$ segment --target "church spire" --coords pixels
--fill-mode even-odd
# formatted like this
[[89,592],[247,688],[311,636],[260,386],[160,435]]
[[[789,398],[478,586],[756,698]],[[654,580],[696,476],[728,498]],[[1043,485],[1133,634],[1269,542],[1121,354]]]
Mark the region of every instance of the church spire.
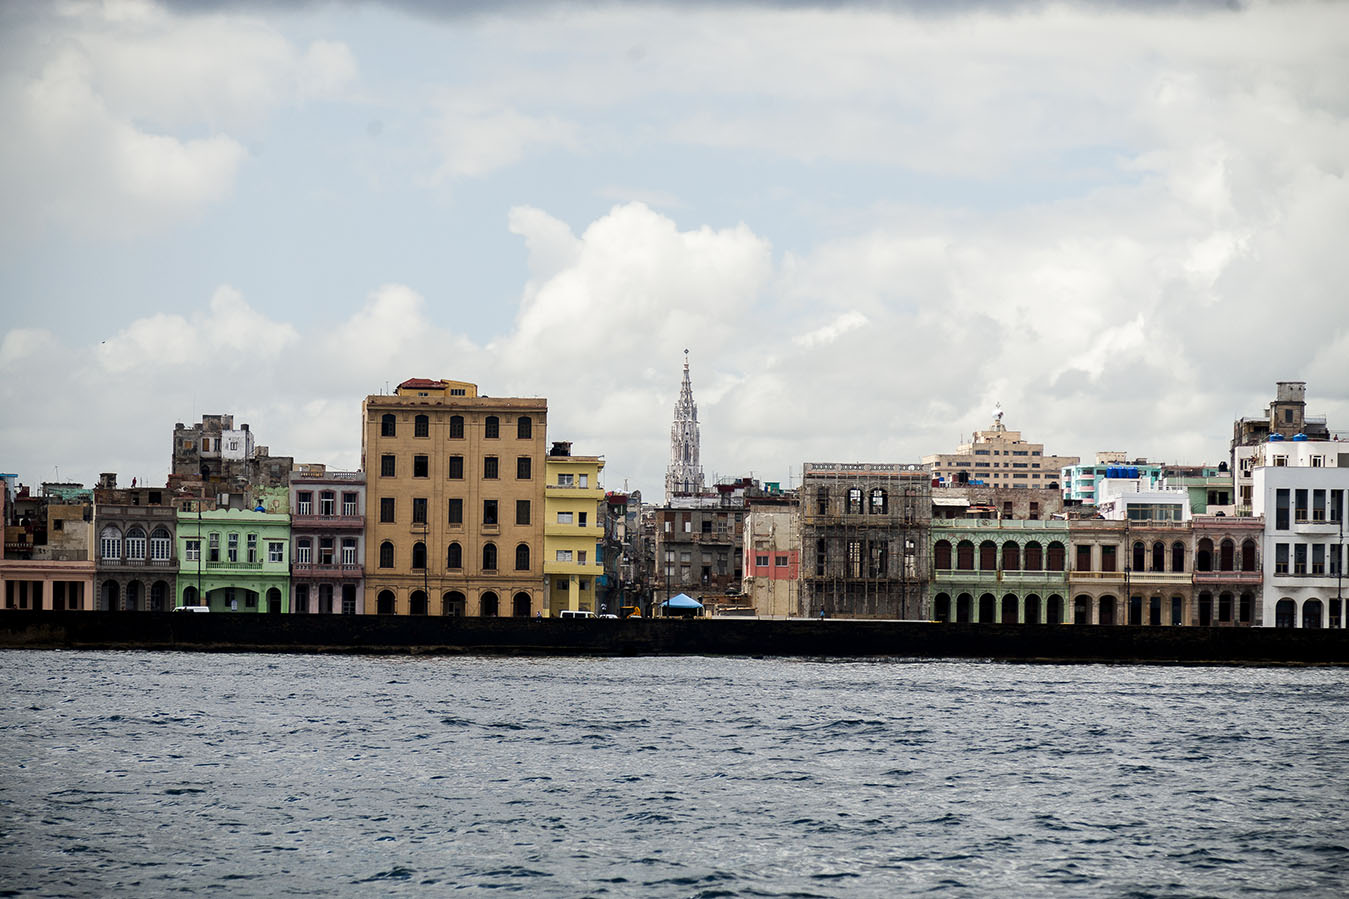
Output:
[[684,349],[685,358],[679,399],[676,403],[671,431],[671,454],[666,476],[666,503],[674,496],[687,495],[700,495],[703,491],[703,472],[699,461],[700,447],[700,437],[696,404],[693,398],[688,361],[688,350]]

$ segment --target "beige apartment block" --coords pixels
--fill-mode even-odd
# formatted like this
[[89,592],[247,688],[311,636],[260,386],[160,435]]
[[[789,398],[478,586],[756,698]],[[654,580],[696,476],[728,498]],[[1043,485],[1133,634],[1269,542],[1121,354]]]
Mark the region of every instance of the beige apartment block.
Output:
[[940,487],[962,486],[976,482],[995,488],[1061,488],[1061,469],[1079,464],[1079,457],[1048,455],[1044,454],[1044,445],[1023,440],[1021,432],[1007,429],[1002,420],[1003,412],[998,408],[991,429],[975,432],[970,442],[958,446],[955,453],[923,456],[923,464],[931,470],[933,477],[941,479]]
[[399,385],[394,395],[368,395],[363,404],[362,466],[367,475],[365,613],[374,614],[532,616],[544,609],[543,547],[547,401],[542,398],[505,398],[480,396],[476,384],[448,380],[411,379]]

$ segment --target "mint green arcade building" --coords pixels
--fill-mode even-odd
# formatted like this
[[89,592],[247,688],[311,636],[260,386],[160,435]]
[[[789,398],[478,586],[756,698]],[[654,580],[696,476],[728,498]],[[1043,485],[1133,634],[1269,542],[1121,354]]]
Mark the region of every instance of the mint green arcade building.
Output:
[[207,605],[212,612],[285,613],[289,611],[290,591],[290,518],[288,514],[233,510],[179,511],[177,537],[179,566],[176,607]]

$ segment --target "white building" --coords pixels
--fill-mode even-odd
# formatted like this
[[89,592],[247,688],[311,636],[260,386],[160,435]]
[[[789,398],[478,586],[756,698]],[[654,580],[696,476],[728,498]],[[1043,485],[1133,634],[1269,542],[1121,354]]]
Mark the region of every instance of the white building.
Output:
[[1100,480],[1096,489],[1096,505],[1101,517],[1107,520],[1128,520],[1132,522],[1189,522],[1192,518],[1190,495],[1187,489],[1156,486],[1149,476],[1135,478],[1109,477]]
[[[1253,471],[1253,512],[1264,517],[1264,550],[1263,621],[1266,626],[1319,628],[1344,626],[1343,565],[1345,557],[1344,513],[1349,491],[1349,465],[1291,466],[1286,463],[1256,467]],[[1276,442],[1264,445],[1273,453],[1296,442]],[[1334,443],[1329,441],[1307,441],[1304,448],[1316,443]],[[1308,448],[1307,458],[1315,454]]]

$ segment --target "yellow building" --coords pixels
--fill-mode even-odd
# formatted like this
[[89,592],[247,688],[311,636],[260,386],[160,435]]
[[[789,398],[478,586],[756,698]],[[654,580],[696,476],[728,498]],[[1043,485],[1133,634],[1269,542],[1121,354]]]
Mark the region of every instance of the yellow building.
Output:
[[[599,456],[571,456],[569,443],[554,443],[546,461],[547,480],[545,501],[544,558],[548,614],[555,616],[564,610],[584,610],[599,614],[595,598],[598,579],[604,574],[600,550],[604,535],[604,524],[601,507],[605,496],[599,476],[605,464]],[[608,609],[609,613],[617,614],[618,609]]]
[[544,468],[547,403],[544,398],[501,398],[480,396],[475,384],[460,381],[411,379],[400,384],[393,396],[368,396],[363,403],[362,467],[367,474],[365,612],[373,614],[532,616],[545,608],[542,556],[543,548]]

